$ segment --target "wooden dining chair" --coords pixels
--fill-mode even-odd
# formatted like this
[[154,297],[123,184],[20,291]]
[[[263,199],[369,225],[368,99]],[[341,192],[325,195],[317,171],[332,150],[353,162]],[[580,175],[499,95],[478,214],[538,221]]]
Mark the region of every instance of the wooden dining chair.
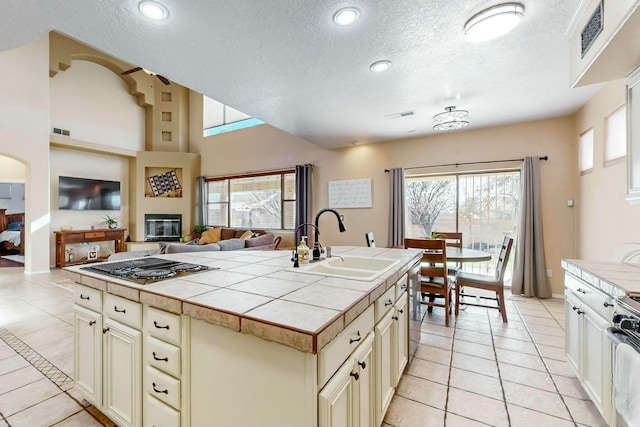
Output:
[[[513,242],[513,238],[505,237],[503,241],[501,249],[496,267],[495,274],[491,276],[460,272],[456,276],[456,292],[455,311],[456,317],[459,313],[459,307],[461,303],[467,305],[498,309],[502,316],[503,322],[508,322],[505,308],[504,285],[504,275]],[[467,293],[468,288],[474,288],[494,291],[496,295],[495,297],[478,296]],[[480,303],[480,299],[497,300],[497,306],[489,306]],[[464,297],[471,298],[475,298],[476,303],[472,303],[467,300],[462,301]]]
[[[423,250],[420,278],[421,303],[430,307],[440,307],[445,308],[445,325],[449,327],[452,298],[452,281],[448,276],[446,256],[446,244],[445,240],[435,239],[418,239],[404,238],[404,244],[405,248],[415,248]],[[444,298],[444,304],[435,300],[437,296]]]
[[[442,239],[446,241],[446,246],[451,247],[456,247],[462,250],[463,246],[463,234],[460,232],[445,232],[437,231],[433,234],[439,239]],[[450,264],[448,266],[448,273],[450,276],[454,276],[461,270],[462,266],[461,262],[454,265]]]

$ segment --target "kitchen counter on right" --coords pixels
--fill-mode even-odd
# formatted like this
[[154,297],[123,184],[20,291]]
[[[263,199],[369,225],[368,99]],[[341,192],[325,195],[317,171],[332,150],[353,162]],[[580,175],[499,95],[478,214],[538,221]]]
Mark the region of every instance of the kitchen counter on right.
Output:
[[571,259],[561,260],[561,266],[567,271],[578,277],[609,295],[613,297],[628,295],[640,296],[640,264],[632,263],[579,260]]

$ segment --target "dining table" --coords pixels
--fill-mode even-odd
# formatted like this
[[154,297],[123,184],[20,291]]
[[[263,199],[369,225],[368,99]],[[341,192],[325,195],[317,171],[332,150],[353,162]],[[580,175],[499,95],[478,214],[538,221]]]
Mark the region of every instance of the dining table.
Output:
[[469,248],[462,248],[447,246],[446,251],[447,262],[477,262],[490,261],[492,257],[491,253]]

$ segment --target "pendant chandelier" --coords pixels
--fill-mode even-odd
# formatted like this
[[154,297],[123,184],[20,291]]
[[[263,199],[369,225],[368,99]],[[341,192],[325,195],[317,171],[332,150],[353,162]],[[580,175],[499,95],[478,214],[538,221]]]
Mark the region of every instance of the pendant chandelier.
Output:
[[434,125],[433,129],[437,131],[445,131],[461,129],[468,125],[469,121],[469,113],[465,110],[455,110],[456,106],[445,107],[445,112],[434,115]]

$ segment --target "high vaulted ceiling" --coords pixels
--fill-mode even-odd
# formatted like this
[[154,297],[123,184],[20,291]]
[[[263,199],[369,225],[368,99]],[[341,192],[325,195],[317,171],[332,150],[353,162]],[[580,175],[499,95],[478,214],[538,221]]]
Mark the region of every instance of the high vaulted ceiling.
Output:
[[[469,44],[463,38],[463,26],[472,15],[501,1],[469,0],[158,0],[170,10],[169,20],[153,22],[138,13],[138,0],[0,0],[0,50],[17,47],[54,30],[132,64],[148,69],[290,133],[327,148],[347,146],[353,142],[368,143],[434,134],[432,117],[451,105],[470,111],[470,129],[569,115],[579,109],[599,87],[570,88],[569,78],[569,51],[567,30],[581,0],[521,0],[526,12],[520,25],[504,37],[480,44]],[[338,26],[331,20],[334,12],[345,5],[360,8],[362,17],[352,26]],[[392,61],[392,67],[383,73],[373,73],[368,66],[381,58]],[[399,118],[388,115],[413,110],[413,116]]]

